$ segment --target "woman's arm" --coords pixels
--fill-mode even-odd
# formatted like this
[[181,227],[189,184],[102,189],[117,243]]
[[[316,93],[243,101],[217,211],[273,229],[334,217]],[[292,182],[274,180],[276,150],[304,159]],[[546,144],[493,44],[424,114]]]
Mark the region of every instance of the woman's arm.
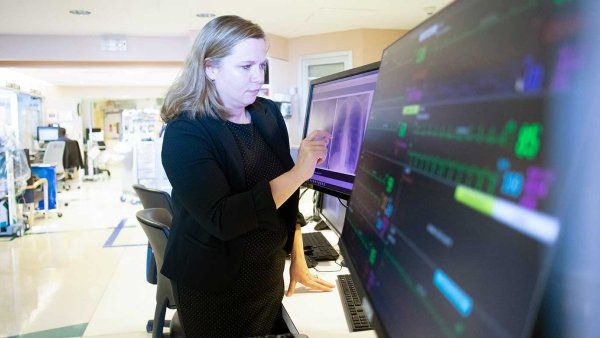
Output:
[[273,198],[277,209],[288,200],[291,195],[295,192],[305,180],[293,167],[291,170],[281,175],[274,179],[269,182]]

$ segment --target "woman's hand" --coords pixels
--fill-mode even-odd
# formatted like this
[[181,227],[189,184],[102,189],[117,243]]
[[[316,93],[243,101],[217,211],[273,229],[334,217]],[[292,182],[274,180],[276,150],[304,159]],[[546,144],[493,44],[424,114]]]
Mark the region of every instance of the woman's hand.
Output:
[[305,286],[311,289],[322,291],[331,291],[336,286],[315,276],[310,273],[304,258],[300,259],[296,259],[292,258],[292,261],[290,267],[290,283],[286,295],[289,297],[293,295],[295,291],[296,283],[300,283]]
[[269,182],[273,198],[276,208],[278,208],[285,203],[288,199],[304,182],[312,177],[316,165],[322,163],[325,159],[327,155],[327,145],[331,139],[331,135],[325,131],[313,131],[310,135],[301,142],[295,166],[290,170],[274,179]]
[[308,180],[314,173],[316,165],[323,163],[327,155],[327,146],[331,138],[331,134],[326,131],[317,130],[312,132],[302,141],[300,145],[296,163],[293,169],[298,173],[299,177],[304,181]]
[[301,230],[301,226],[297,223],[295,232],[291,255],[290,276],[290,282],[289,287],[286,293],[288,297],[294,294],[296,283],[300,283],[309,288],[322,291],[331,291],[334,285],[318,278],[314,276],[310,273],[305,260]]

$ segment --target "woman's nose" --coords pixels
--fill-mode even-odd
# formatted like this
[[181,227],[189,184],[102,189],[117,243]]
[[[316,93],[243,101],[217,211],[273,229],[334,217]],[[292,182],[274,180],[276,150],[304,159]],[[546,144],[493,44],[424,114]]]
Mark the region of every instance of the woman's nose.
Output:
[[251,75],[251,81],[255,83],[264,82],[264,71],[259,67],[255,67],[252,72]]

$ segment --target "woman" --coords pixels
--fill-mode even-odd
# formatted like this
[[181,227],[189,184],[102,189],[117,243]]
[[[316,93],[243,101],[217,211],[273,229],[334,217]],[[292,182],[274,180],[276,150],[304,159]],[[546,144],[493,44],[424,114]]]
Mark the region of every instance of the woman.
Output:
[[162,112],[163,119],[167,122],[162,152],[163,165],[173,188],[172,194],[175,211],[172,229],[161,273],[177,283],[180,319],[188,337],[209,336],[252,336],[276,333],[284,290],[283,271],[287,253],[291,253],[289,296],[293,294],[296,282],[317,290],[329,291],[334,286],[311,275],[305,263],[298,213],[298,187],[313,174],[315,166],[325,158],[330,134],[320,131],[314,132],[302,142],[295,166],[290,156],[287,131],[281,115],[272,101],[256,97],[264,80],[267,46],[264,33],[259,26],[236,16],[223,16],[210,21],[200,32],[186,61],[183,72],[167,93]]

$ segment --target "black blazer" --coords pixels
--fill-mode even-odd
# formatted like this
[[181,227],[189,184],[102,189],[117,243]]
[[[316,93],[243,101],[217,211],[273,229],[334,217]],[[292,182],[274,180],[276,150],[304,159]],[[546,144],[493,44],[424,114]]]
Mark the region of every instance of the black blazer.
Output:
[[[182,115],[167,124],[162,151],[162,164],[173,188],[172,193],[174,212],[172,227],[161,272],[169,278],[189,287],[212,292],[219,292],[228,287],[237,277],[244,251],[244,244],[241,235],[258,228],[272,229],[283,226],[288,227],[288,238],[285,248],[289,253],[292,247],[295,225],[297,221],[299,195],[297,190],[280,208],[276,209],[268,181],[260,182],[248,191],[246,187],[242,156],[232,134],[221,119],[210,118],[191,119]],[[253,122],[266,142],[273,150],[287,171],[295,165],[290,155],[289,140],[285,124],[277,106],[270,100],[258,98],[255,103],[247,107]]]

